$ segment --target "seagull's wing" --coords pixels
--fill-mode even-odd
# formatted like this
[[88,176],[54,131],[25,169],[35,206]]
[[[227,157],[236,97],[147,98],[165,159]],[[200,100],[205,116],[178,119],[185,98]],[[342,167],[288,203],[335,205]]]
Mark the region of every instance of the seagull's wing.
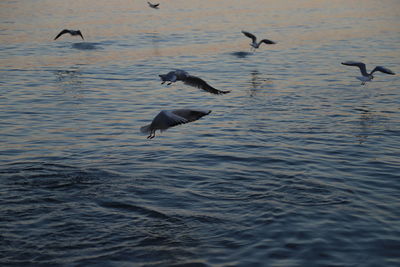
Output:
[[242,31],[243,34],[248,37],[252,39],[253,42],[256,42],[256,36],[246,31]]
[[182,81],[189,75],[188,72],[187,72],[183,70],[177,69],[177,70],[170,72],[172,73],[176,76],[176,80],[180,81],[178,80]]
[[159,4],[160,3],[156,4],[153,4],[149,2],[147,2],[150,7],[154,8],[158,8]]
[[65,29],[61,31],[54,39],[54,40],[58,39],[61,35],[68,33],[70,33],[70,30]]
[[364,76],[368,76],[368,74],[366,70],[366,66],[365,64],[361,62],[351,61],[348,61],[340,63],[343,65],[351,66],[355,66],[359,67],[362,75]]
[[189,75],[187,75],[183,81],[187,85],[199,88],[209,92],[213,94],[225,94],[231,92],[229,91],[222,91],[214,88],[207,83],[203,80],[202,79],[195,76]]
[[187,119],[176,114],[171,111],[167,110],[163,110],[154,118],[151,124],[151,128],[155,129],[166,130],[167,128],[182,124],[189,122]]
[[84,39],[84,38],[81,32],[80,31],[76,32],[78,33],[78,36],[79,34],[83,41]]
[[372,70],[371,74],[375,72],[375,71],[379,71],[387,74],[394,75],[395,75],[395,73],[389,69],[381,66],[377,66]]
[[271,44],[276,44],[276,42],[266,39],[264,39],[260,41],[260,43]]
[[211,113],[211,110],[206,111],[204,110],[182,109],[178,109],[174,110],[164,110],[159,113],[153,120],[151,124],[141,127],[140,130],[143,133],[150,133],[149,139],[153,138],[156,130],[160,130],[163,131],[169,128],[177,125],[186,123],[194,121],[199,119],[202,117]]
[[187,119],[178,115],[173,113],[173,111],[166,110],[162,110],[157,116],[155,116],[151,123],[147,125],[140,128],[141,133],[150,133],[157,130],[161,130],[162,131],[174,126],[181,124],[183,124],[189,122]]
[[202,117],[211,113],[211,110],[203,110],[185,109],[178,109],[176,110],[172,110],[171,112],[176,115],[187,120],[186,122],[191,122],[199,119]]

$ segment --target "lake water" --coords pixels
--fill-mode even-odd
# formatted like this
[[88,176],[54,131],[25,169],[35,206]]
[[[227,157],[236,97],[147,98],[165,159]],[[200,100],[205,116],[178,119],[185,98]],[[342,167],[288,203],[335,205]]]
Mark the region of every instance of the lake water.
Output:
[[[400,74],[400,2],[396,0],[275,1],[269,0],[188,0],[162,1],[158,10],[149,8],[146,1],[120,0],[37,0],[0,2],[0,266],[369,266],[400,266],[400,75],[388,75],[377,72],[372,82],[362,85],[355,77],[360,75],[358,68],[340,65],[342,61],[353,60],[366,62],[368,71],[380,64]],[[149,140],[140,131],[161,109],[198,108],[213,110],[211,114],[195,122],[174,127]],[[202,78],[219,90],[232,90],[228,95],[214,95],[179,82],[169,86],[160,84],[158,75],[180,68]],[[250,53],[249,39],[242,34],[242,29],[275,41],[275,45],[262,45],[255,53]],[[66,35],[53,42],[54,37],[64,28],[81,30],[85,40]]]

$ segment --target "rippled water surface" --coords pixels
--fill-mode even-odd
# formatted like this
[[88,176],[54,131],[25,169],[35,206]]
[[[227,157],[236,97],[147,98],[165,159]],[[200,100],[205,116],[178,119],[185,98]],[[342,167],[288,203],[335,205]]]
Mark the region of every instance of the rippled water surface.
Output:
[[[347,60],[364,61],[368,70],[379,64],[400,73],[400,3],[396,0],[277,1],[267,0],[224,1],[194,0],[161,1],[159,10],[149,8],[146,2],[129,0],[97,1],[26,0],[0,2],[0,266],[322,266],[400,266],[400,76],[376,73],[373,81],[363,86],[355,77],[359,75],[359,69],[339,64]],[[195,122],[171,128],[150,141],[139,130],[162,109],[199,108],[212,110],[211,114]],[[175,69],[183,69],[204,79],[219,90],[231,90],[230,94],[216,95],[180,83],[161,85],[158,75]],[[278,43],[250,52],[249,40],[240,31],[245,30]],[[53,42],[54,37],[64,28],[81,30],[85,39],[65,35]]]

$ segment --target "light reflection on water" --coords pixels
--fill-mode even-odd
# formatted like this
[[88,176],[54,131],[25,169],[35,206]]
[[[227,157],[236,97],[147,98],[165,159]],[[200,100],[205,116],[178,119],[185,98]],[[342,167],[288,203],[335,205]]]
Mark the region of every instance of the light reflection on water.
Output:
[[[398,180],[399,166],[399,77],[378,73],[372,83],[362,86],[354,77],[359,75],[358,69],[344,67],[339,63],[346,60],[363,60],[369,69],[378,64],[399,72],[399,1],[259,1],[208,1],[180,0],[161,3],[159,10],[150,9],[145,1],[80,1],[41,0],[37,1],[1,1],[0,6],[0,85],[0,130],[0,199],[1,265],[149,265],[252,266],[268,265],[299,266],[398,266],[399,228]],[[150,141],[138,131],[161,110],[187,107],[213,110],[211,114],[195,122],[171,128]],[[174,69],[182,69],[202,78],[220,90],[232,90],[228,95],[214,95],[178,82],[169,86],[161,85],[158,75]],[[250,52],[249,39],[243,36],[241,29],[278,42],[273,46],[261,46],[256,52]],[[67,36],[53,42],[54,36],[63,28],[80,29],[86,40]]]

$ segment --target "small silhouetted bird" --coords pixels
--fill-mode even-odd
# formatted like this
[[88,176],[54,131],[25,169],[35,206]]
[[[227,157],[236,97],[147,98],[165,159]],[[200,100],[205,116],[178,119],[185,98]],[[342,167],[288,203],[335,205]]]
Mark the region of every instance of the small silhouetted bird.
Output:
[[63,30],[53,39],[56,40],[61,36],[67,33],[68,33],[73,36],[77,36],[79,35],[84,41],[84,38],[80,30],[71,30],[65,29]]
[[262,39],[261,41],[257,42],[257,40],[256,36],[251,33],[250,33],[246,31],[242,31],[243,34],[248,37],[252,39],[252,43],[250,43],[250,45],[254,50],[258,48],[262,43],[269,44],[276,44],[275,42],[267,39]]
[[150,7],[156,9],[158,9],[158,7],[160,4],[159,3],[155,4],[153,4],[149,2],[147,2]]

